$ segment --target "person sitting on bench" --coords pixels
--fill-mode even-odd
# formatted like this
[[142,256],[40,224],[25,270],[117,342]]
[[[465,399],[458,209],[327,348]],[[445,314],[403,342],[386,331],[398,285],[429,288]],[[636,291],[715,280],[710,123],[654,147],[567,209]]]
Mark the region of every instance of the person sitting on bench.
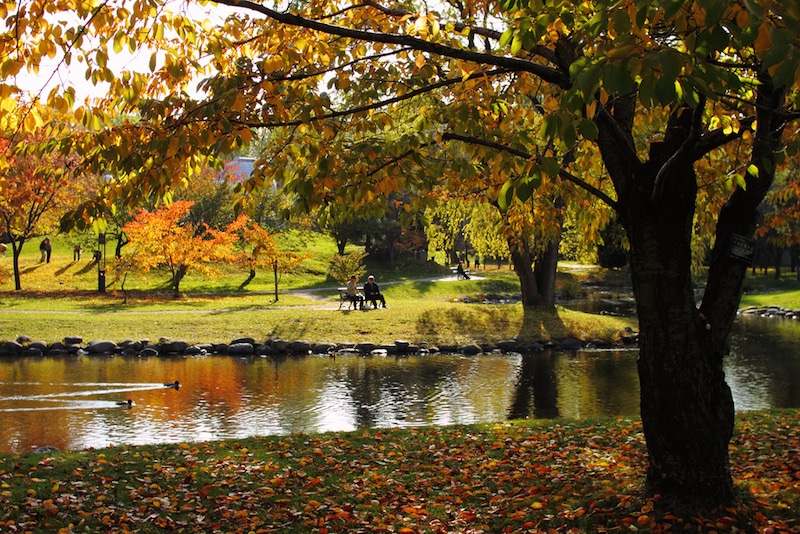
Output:
[[348,300],[354,304],[356,309],[363,308],[364,296],[358,292],[357,278],[353,274],[350,279],[346,285],[347,290],[346,291]]
[[469,280],[470,278],[463,268],[463,262],[461,261],[460,260],[457,266],[457,278],[462,279]]
[[383,308],[387,308],[385,298],[374,280],[374,276],[370,275],[367,282],[364,286],[364,300],[372,302],[373,308],[377,308],[378,307],[377,303],[379,300]]

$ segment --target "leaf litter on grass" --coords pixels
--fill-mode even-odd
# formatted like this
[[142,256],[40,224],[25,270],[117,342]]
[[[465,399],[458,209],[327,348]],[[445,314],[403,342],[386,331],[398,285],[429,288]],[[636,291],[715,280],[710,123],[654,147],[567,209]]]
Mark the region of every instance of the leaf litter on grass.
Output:
[[596,421],[526,421],[481,425],[285,436],[159,446],[135,446],[73,452],[0,456],[0,531],[17,532],[287,532],[398,532],[402,533],[553,532],[799,532],[796,521],[800,490],[799,410],[740,414],[731,448],[733,474],[742,495],[733,506],[726,509],[680,512],[642,493],[647,451],[639,422],[631,419]]

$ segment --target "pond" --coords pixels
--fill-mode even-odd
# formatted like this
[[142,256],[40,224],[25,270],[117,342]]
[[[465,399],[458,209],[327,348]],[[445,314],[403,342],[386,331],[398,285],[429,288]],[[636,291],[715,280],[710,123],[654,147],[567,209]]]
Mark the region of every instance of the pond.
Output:
[[[210,440],[263,435],[498,421],[513,418],[591,417],[638,414],[638,380],[636,372],[636,349],[471,356],[453,355],[385,356],[318,356],[274,358],[214,356],[169,358],[141,358],[80,356],[6,359],[0,362],[0,452],[24,452],[45,444],[63,449]],[[800,350],[798,322],[758,319],[738,320],[725,370],[739,410],[800,406]],[[176,380],[181,383],[180,390],[163,386]],[[129,399],[135,403],[130,408],[116,404]]]

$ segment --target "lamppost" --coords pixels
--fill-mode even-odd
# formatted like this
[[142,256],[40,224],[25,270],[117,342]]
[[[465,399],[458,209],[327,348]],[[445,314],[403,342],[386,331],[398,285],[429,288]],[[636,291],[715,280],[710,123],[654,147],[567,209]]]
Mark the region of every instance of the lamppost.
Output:
[[[99,293],[105,293],[106,289],[106,265],[105,261],[106,255],[106,234],[101,232],[98,236],[98,248],[96,255],[98,266],[98,289]],[[102,251],[99,249],[102,244]]]

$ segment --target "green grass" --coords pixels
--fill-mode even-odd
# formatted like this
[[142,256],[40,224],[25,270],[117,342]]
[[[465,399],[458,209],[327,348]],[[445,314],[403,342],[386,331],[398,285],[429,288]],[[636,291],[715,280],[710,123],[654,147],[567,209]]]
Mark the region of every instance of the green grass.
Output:
[[365,430],[314,435],[299,434],[210,442],[152,446],[127,446],[85,451],[0,455],[0,530],[12,532],[301,532],[605,532],[626,531],[671,532],[796,532],[800,492],[797,480],[800,410],[739,413],[731,448],[732,475],[739,491],[735,502],[724,508],[705,510],[683,508],[642,493],[646,451],[640,422],[634,419],[533,421],[393,430]]
[[[157,339],[164,337],[192,342],[226,342],[237,337],[301,339],[312,341],[343,341],[366,340],[377,343],[392,342],[398,339],[435,344],[480,341],[493,342],[517,337],[528,341],[567,337],[612,339],[621,328],[636,327],[635,319],[583,314],[559,308],[554,312],[526,309],[519,305],[463,304],[464,297],[480,300],[486,295],[513,295],[519,292],[518,280],[512,271],[492,265],[478,272],[480,280],[440,282],[420,281],[449,275],[449,268],[429,262],[406,261],[393,270],[378,264],[368,264],[369,273],[374,274],[384,290],[390,309],[361,312],[338,311],[337,281],[328,279],[325,273],[335,250],[332,239],[309,232],[292,232],[282,236],[283,246],[310,254],[299,271],[281,276],[279,301],[275,302],[272,272],[259,272],[252,282],[243,286],[248,274],[231,266],[222,266],[218,277],[210,279],[191,273],[183,281],[181,294],[177,299],[169,288],[167,272],[128,276],[123,292],[121,281],[115,281],[112,264],[107,265],[108,290],[104,295],[97,292],[97,265],[90,262],[91,251],[85,251],[82,261],[72,262],[72,245],[67,238],[52,237],[54,249],[50,264],[39,263],[38,241],[28,243],[21,258],[23,292],[13,291],[10,251],[0,264],[0,339],[13,339],[22,334],[50,342],[75,335],[88,339]],[[786,273],[777,282],[771,274],[749,277],[742,305],[765,304],[800,307],[800,284],[793,273]],[[559,274],[559,288],[575,292],[581,281],[601,282],[624,289],[628,283],[628,273],[564,263]]]
[[776,278],[774,271],[763,273],[749,273],[744,289],[744,294],[741,301],[741,307],[777,305],[789,308],[795,308],[800,309],[800,280],[796,274],[787,269],[782,272],[780,277]]

